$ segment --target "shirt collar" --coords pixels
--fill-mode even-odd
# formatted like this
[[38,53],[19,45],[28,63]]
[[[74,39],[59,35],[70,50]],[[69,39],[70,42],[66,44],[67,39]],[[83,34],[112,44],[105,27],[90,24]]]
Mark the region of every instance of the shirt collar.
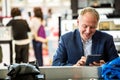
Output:
[[83,44],[84,43],[88,43],[92,41],[92,38],[88,39],[87,41],[85,41],[82,39]]
[[22,17],[21,16],[18,16],[14,17],[14,19],[22,19]]

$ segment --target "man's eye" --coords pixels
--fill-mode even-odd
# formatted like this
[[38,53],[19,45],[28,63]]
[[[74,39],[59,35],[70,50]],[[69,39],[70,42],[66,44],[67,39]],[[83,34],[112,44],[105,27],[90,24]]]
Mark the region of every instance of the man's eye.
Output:
[[87,25],[84,25],[81,27],[86,28],[87,28]]
[[96,26],[92,26],[89,28],[93,29],[97,27]]
[[92,26],[82,25],[83,28],[88,28],[89,27],[91,29],[95,29],[96,27],[97,26]]

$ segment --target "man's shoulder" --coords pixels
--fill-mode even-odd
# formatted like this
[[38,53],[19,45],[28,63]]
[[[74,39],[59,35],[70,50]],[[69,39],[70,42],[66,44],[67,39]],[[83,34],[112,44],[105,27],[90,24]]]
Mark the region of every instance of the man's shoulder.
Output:
[[14,24],[15,23],[24,23],[28,22],[24,19],[13,19],[9,22],[12,23]]
[[77,36],[75,35],[79,32],[76,28],[75,30],[68,32],[62,35],[62,37],[69,38],[73,38],[71,37]]
[[109,38],[113,36],[103,31],[99,31],[97,30],[95,34],[95,36],[98,36],[104,38]]
[[70,42],[70,44],[75,42],[77,38],[76,39],[77,35],[78,37],[79,31],[75,30],[73,31],[71,31],[66,33],[62,35],[61,34],[60,41],[63,41],[65,44],[69,44]]

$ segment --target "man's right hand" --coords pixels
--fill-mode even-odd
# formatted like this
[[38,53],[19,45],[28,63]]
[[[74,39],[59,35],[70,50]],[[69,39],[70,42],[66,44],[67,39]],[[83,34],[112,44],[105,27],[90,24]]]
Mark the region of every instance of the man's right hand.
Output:
[[82,56],[80,60],[79,59],[75,65],[72,66],[84,66],[86,62],[86,57],[84,56]]

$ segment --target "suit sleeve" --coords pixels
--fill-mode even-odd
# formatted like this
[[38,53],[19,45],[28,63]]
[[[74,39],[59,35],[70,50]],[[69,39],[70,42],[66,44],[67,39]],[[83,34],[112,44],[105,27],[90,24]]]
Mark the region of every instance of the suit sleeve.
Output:
[[[106,53],[104,57],[105,60],[108,61],[110,61],[118,57],[118,54],[113,40],[113,37],[112,36],[108,39],[107,40],[105,48],[105,53]],[[109,58],[106,58],[107,57]],[[109,60],[107,60],[107,59],[108,59]]]
[[65,43],[65,39],[64,41],[63,35],[60,39],[57,50],[56,51],[54,57],[53,55],[53,59],[52,66],[71,66],[74,65],[67,62],[68,57],[67,59],[67,53]]

